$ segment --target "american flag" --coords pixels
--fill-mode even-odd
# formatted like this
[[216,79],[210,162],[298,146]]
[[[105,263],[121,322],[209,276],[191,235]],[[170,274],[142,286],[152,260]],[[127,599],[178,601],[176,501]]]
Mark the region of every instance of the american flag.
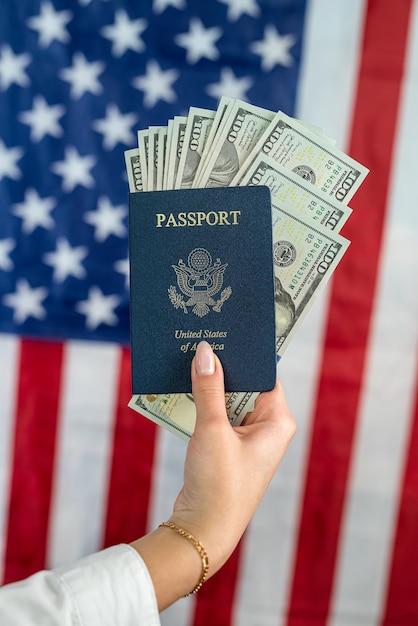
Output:
[[186,0],[18,0],[4,0],[0,6],[0,578],[7,583],[78,558],[113,543],[131,541],[167,518],[181,483],[186,444],[127,408],[130,392],[127,253],[127,185],[122,151],[135,146],[137,129],[166,124],[169,117],[186,114],[190,105],[215,109],[220,96],[227,95],[295,116],[324,128],[343,150],[372,170],[351,204],[354,211],[342,234],[353,242],[324,295],[317,301],[280,364],[280,374],[299,430],[251,525],[227,565],[194,597],[182,600],[161,615],[166,626],[411,626],[418,623],[418,358],[418,210],[415,190],[418,137],[418,0],[406,0]]

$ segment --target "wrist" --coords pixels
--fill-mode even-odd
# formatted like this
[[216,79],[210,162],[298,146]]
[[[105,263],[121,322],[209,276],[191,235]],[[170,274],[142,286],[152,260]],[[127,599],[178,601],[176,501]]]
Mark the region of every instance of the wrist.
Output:
[[147,535],[131,543],[131,545],[143,559],[152,580],[159,610],[161,611],[180,598],[192,592],[202,577],[202,558],[194,545],[184,537],[165,526],[158,528]]
[[191,543],[198,553],[202,562],[202,568],[201,575],[197,583],[191,592],[187,593],[186,596],[198,592],[207,578],[209,570],[209,561],[207,553],[202,543],[193,535],[182,527],[170,521],[160,523],[159,527],[169,528]]
[[206,515],[203,520],[201,515],[197,521],[194,515],[186,512],[181,512],[175,511],[170,517],[168,521],[184,529],[195,537],[203,546],[208,556],[209,564],[207,579],[214,575],[221,568],[231,555],[237,544],[237,533],[231,534],[228,528],[224,528],[219,519],[211,521]]

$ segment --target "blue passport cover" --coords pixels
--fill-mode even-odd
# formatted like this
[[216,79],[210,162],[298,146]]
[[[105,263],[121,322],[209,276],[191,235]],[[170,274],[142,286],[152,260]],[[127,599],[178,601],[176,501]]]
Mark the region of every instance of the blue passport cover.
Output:
[[264,186],[138,192],[129,194],[129,231],[132,392],[136,394],[191,393],[190,367],[198,342],[204,339],[209,342],[221,361],[224,369],[226,391],[260,391],[273,389],[276,379],[274,277],[272,247],[271,191]]

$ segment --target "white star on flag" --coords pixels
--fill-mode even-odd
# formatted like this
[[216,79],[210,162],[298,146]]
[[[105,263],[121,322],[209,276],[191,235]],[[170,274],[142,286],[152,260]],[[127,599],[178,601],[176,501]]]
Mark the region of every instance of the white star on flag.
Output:
[[16,292],[7,294],[3,298],[3,303],[14,310],[13,318],[15,323],[22,324],[29,317],[33,317],[36,319],[42,319],[46,317],[46,311],[41,303],[48,296],[48,290],[44,287],[32,288],[26,279],[20,278],[16,284]]
[[202,58],[206,58],[213,61],[219,57],[219,52],[214,43],[222,36],[222,29],[218,27],[205,28],[203,24],[199,18],[193,18],[190,20],[189,31],[186,33],[181,33],[175,37],[175,42],[181,47],[186,48],[186,59],[189,64],[195,64]]
[[179,77],[179,73],[172,69],[163,71],[156,60],[150,60],[147,65],[146,72],[144,76],[137,77],[132,80],[132,85],[139,90],[144,91],[144,105],[149,108],[153,107],[159,100],[163,100],[167,102],[172,102],[176,100],[176,95],[171,86]]
[[153,12],[156,14],[161,14],[167,7],[171,6],[179,10],[182,10],[186,8],[185,0],[153,0]]
[[95,121],[92,125],[95,130],[104,136],[103,145],[106,150],[111,150],[119,143],[127,145],[132,145],[135,141],[135,136],[131,129],[132,126],[138,119],[134,113],[122,114],[119,109],[115,104],[108,104],[106,112],[106,117]]
[[0,88],[6,90],[10,85],[15,84],[24,87],[29,86],[29,79],[24,69],[31,63],[31,56],[26,53],[20,54],[15,54],[9,45],[3,44],[0,56]]
[[[93,1],[91,0],[78,0],[80,5],[83,6],[87,6]],[[105,1],[109,1],[107,0],[102,0]]]
[[98,79],[99,75],[105,71],[105,63],[98,61],[89,63],[86,58],[82,53],[78,52],[74,54],[72,67],[64,68],[59,74],[61,78],[71,84],[71,96],[75,99],[79,98],[85,93],[90,93],[96,95],[102,92],[103,88]]
[[264,71],[269,71],[279,64],[283,66],[288,67],[293,64],[293,58],[288,50],[295,44],[296,40],[292,34],[280,35],[273,25],[267,25],[265,29],[263,40],[254,42],[250,45],[250,50],[261,57],[261,66]]
[[72,20],[73,14],[69,11],[65,10],[61,11],[56,11],[53,5],[49,2],[43,2],[41,6],[41,11],[39,15],[32,17],[27,20],[29,27],[37,31],[39,35],[39,45],[45,48],[51,44],[55,40],[62,43],[66,43],[70,40],[70,36],[65,26]]
[[246,92],[253,84],[253,80],[248,77],[244,77],[240,78],[236,77],[232,69],[228,67],[223,67],[220,73],[220,82],[209,84],[206,89],[207,94],[219,100],[223,96],[225,96],[242,100],[247,100]]
[[23,222],[22,225],[22,231],[26,234],[31,234],[37,227],[41,227],[45,229],[50,230],[54,228],[55,223],[49,213],[56,207],[56,200],[52,197],[41,198],[35,188],[26,189],[24,202],[14,205],[13,214],[21,218]]
[[78,312],[86,316],[86,325],[91,331],[103,323],[112,326],[117,325],[118,319],[113,310],[120,304],[120,298],[114,295],[105,296],[98,286],[92,286],[89,290],[88,299],[80,302],[76,303],[75,307]]
[[0,240],[0,269],[5,271],[9,271],[13,269],[13,264],[9,256],[10,252],[15,248],[15,240],[11,238],[8,238]]
[[31,140],[35,142],[40,141],[45,135],[50,135],[56,138],[62,136],[63,132],[62,128],[57,120],[65,114],[65,107],[61,105],[55,105],[49,106],[44,97],[40,95],[35,95],[33,103],[33,109],[22,112],[19,116],[20,120],[31,127]]
[[244,14],[250,15],[251,17],[255,17],[260,14],[260,10],[255,0],[217,0],[220,2],[228,6],[227,19],[232,22],[236,21]]
[[88,250],[85,246],[71,247],[67,239],[62,238],[58,239],[55,252],[51,252],[44,255],[43,259],[46,264],[52,266],[54,270],[53,275],[53,279],[57,282],[63,282],[67,277],[71,276],[80,279],[86,276],[86,270],[81,264],[82,260],[87,256]]
[[85,212],[84,220],[88,223],[94,226],[95,230],[94,236],[96,241],[103,242],[112,234],[118,237],[124,237],[127,233],[127,229],[122,220],[126,217],[127,213],[126,207],[122,205],[118,206],[113,206],[107,197],[103,196],[98,200],[98,208],[94,211]]
[[8,177],[15,180],[19,179],[21,177],[21,173],[20,169],[16,166],[17,161],[22,157],[24,153],[23,149],[19,148],[20,147],[7,148],[3,141],[0,138],[0,180],[4,177]]
[[124,275],[126,280],[125,284],[128,289],[129,285],[129,274],[130,276],[129,259],[127,258],[123,259],[121,259],[115,262],[113,268],[114,266],[115,271]]
[[62,186],[65,191],[72,191],[78,185],[90,188],[94,186],[94,180],[90,173],[90,169],[95,165],[96,161],[95,157],[87,155],[83,157],[78,152],[72,145],[66,148],[64,161],[55,162],[51,164],[51,170],[63,178]]
[[141,52],[146,48],[140,36],[147,29],[147,22],[143,19],[130,20],[125,10],[120,9],[116,11],[114,24],[103,27],[100,31],[103,37],[109,39],[112,43],[112,54],[116,57],[122,56],[127,50],[131,50],[135,52]]

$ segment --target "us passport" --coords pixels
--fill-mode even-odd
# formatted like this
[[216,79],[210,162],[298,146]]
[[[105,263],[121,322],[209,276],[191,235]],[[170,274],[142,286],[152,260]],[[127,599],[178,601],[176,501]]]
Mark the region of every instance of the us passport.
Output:
[[269,189],[263,186],[172,190],[130,193],[129,198],[129,233],[132,394],[191,393],[191,363],[199,341],[206,340],[220,359],[224,370],[226,391],[261,391],[273,389],[276,379],[275,324],[271,202]]

